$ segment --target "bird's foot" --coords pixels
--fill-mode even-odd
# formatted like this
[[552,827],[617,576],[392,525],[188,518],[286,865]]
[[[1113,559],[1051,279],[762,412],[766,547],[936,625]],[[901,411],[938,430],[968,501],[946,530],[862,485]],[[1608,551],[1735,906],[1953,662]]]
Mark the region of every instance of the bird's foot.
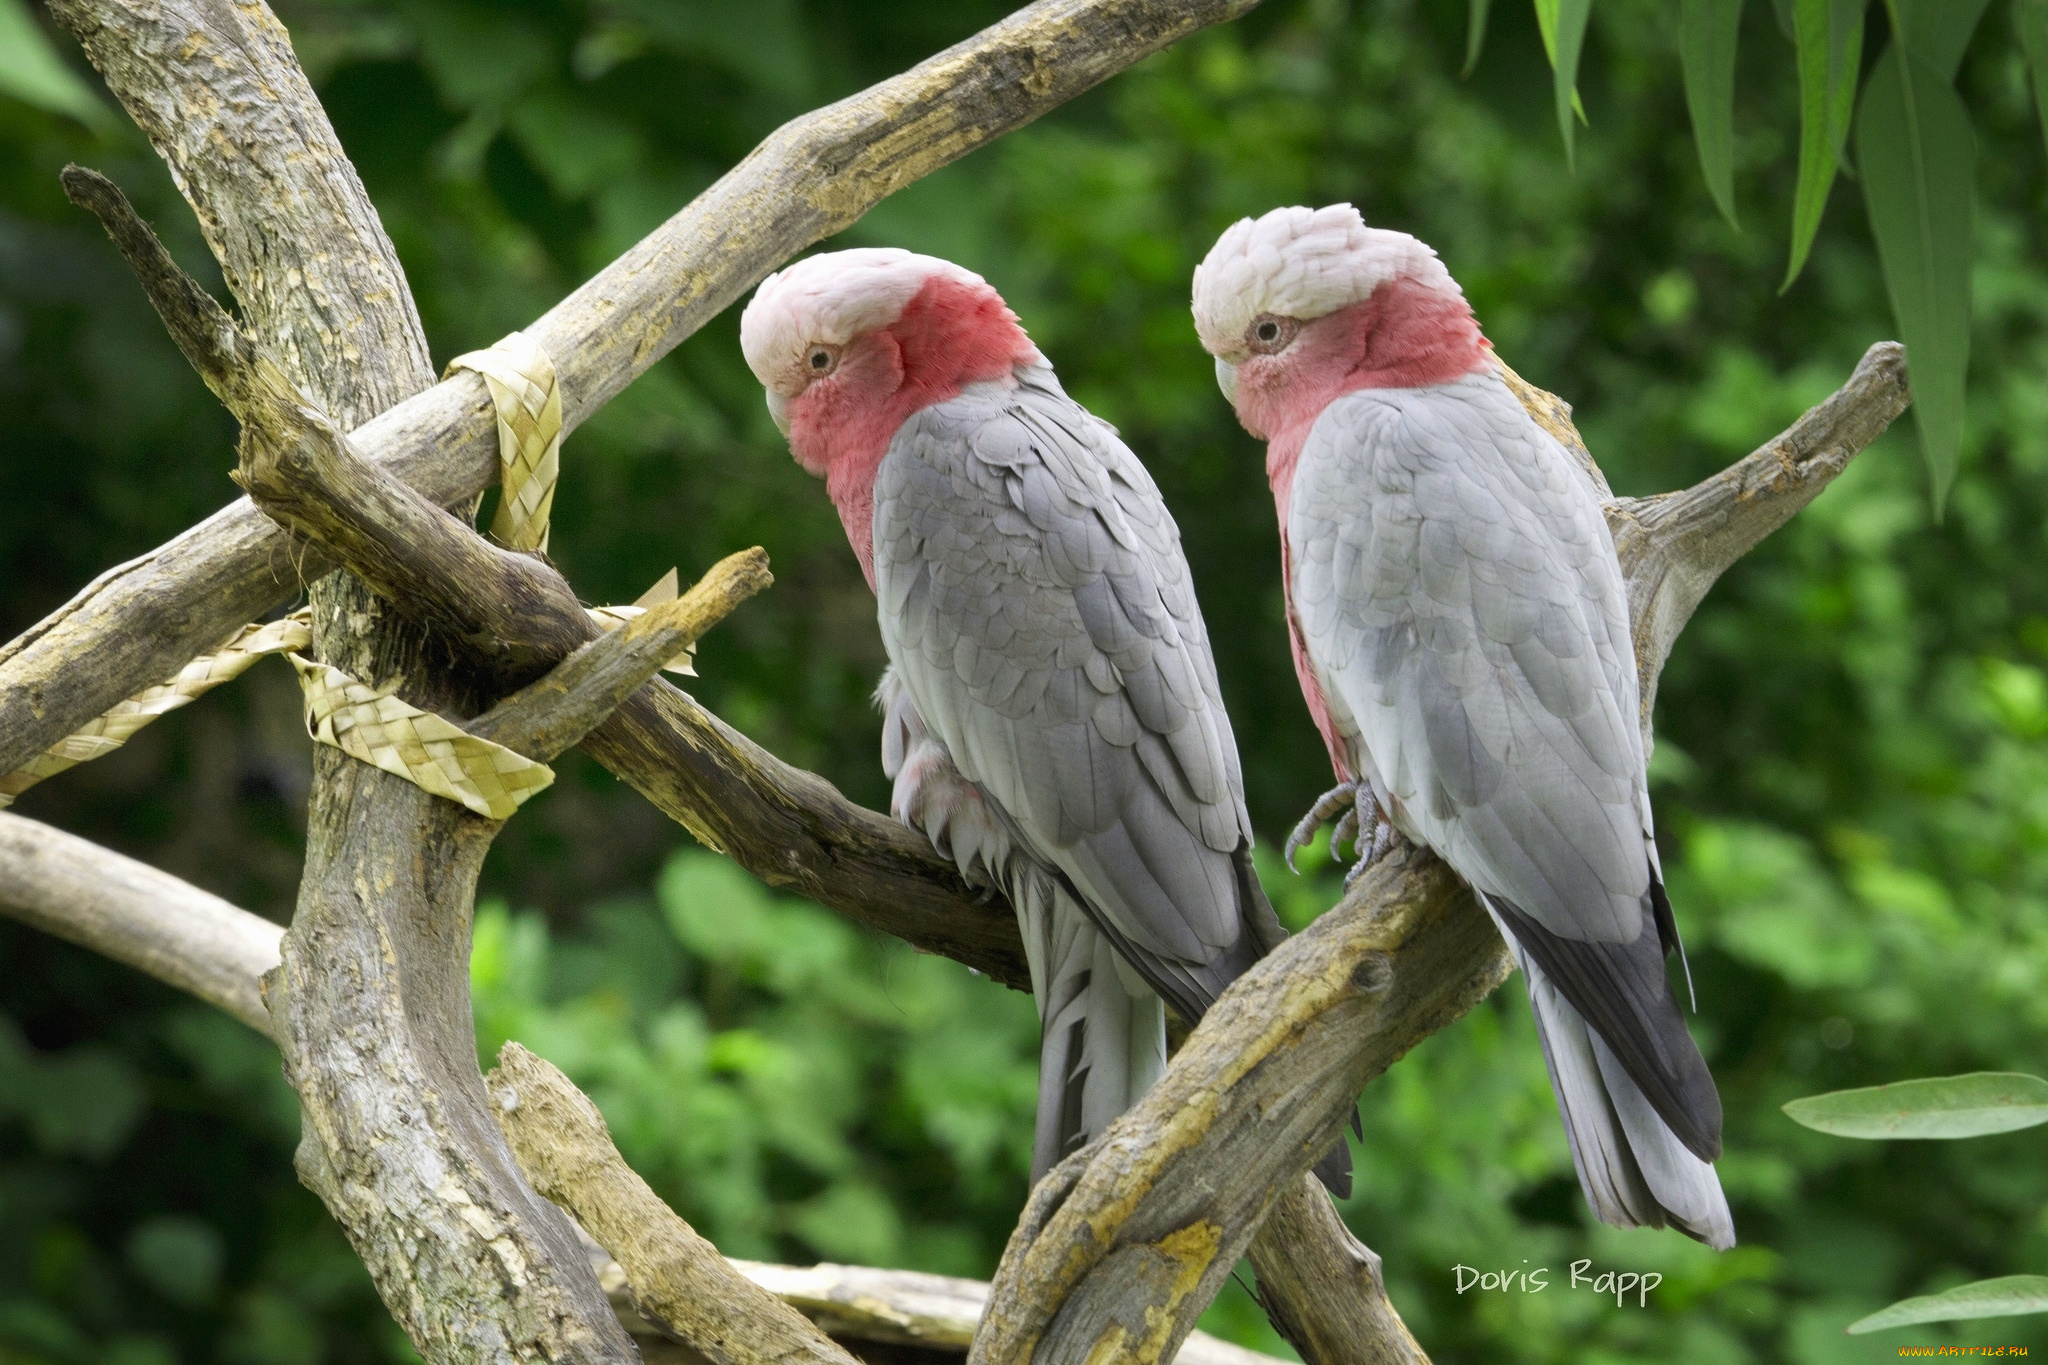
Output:
[[[1284,859],[1292,871],[1299,872],[1294,859],[1298,850],[1309,843],[1321,826],[1342,814],[1345,819],[1352,818],[1360,783],[1346,782],[1324,793],[1298,823],[1288,838],[1283,850]],[[1335,853],[1334,841],[1331,849]]]
[[1400,837],[1389,820],[1368,783],[1359,782],[1353,806],[1343,819],[1341,825],[1348,825],[1354,840],[1355,864],[1346,874],[1344,885],[1347,889],[1366,871],[1386,855]]

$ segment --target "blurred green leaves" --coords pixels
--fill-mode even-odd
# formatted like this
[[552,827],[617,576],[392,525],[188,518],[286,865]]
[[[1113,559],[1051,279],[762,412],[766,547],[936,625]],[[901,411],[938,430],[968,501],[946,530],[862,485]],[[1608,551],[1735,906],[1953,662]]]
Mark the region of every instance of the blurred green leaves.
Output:
[[[537,916],[486,905],[479,913],[471,973],[484,1055],[514,1036],[561,1066],[599,1104],[626,1158],[708,1236],[732,1254],[771,1259],[828,1259],[987,1275],[1027,1172],[1035,1090],[1036,1018],[1028,998],[977,979],[956,964],[876,940],[813,904],[775,896],[727,859],[692,849],[668,861],[653,902],[619,901],[592,908],[587,936],[558,941]],[[971,1216],[919,1217],[915,1210],[937,1204]]]
[[40,1053],[28,1045],[10,1022],[0,1017],[0,1122],[12,1119],[23,1123],[38,1146],[51,1154],[71,1154],[102,1161],[121,1146],[141,1116],[146,1098],[135,1072],[119,1054],[102,1047],[82,1045],[55,1054]]
[[1831,1135],[1867,1139],[1958,1139],[2006,1132],[2048,1123],[2048,1082],[2030,1074],[1982,1072],[1959,1076],[1908,1080],[1879,1086],[1840,1091],[1786,1102],[1784,1112],[1802,1125]]
[[26,0],[0,0],[0,94],[75,119],[103,135],[113,134],[121,126],[101,99],[58,55],[35,20]]

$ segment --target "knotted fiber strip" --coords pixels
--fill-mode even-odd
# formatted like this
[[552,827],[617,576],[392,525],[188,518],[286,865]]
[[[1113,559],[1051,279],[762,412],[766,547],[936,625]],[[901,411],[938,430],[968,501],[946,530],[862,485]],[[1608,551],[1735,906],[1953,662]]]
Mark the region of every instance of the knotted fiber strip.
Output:
[[298,673],[304,695],[307,726],[313,738],[383,770],[408,779],[431,794],[452,800],[489,819],[506,820],[524,800],[553,782],[554,772],[546,765],[470,734],[446,719],[363,684],[336,668],[293,654],[288,657]]
[[489,530],[491,537],[511,549],[545,554],[548,545],[550,513],[558,476],[563,423],[560,393],[553,362],[543,347],[522,332],[514,332],[488,349],[466,353],[449,362],[447,375],[466,368],[484,376],[496,414],[502,470],[501,498]]
[[233,679],[264,655],[304,649],[311,641],[310,612],[303,610],[276,621],[244,626],[218,650],[191,660],[171,680],[148,688],[117,705],[76,732],[57,742],[23,767],[0,778],[0,808],[5,808],[23,791],[50,776],[110,753],[159,717],[184,706],[215,687]]

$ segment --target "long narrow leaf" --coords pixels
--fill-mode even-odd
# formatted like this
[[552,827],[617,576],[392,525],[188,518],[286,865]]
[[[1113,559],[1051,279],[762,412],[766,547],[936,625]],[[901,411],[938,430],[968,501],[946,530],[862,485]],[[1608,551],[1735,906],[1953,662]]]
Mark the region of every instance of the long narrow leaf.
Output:
[[2014,17],[2025,58],[2030,71],[2037,111],[2043,129],[2044,141],[2048,141],[2048,0],[2016,0]]
[[1957,468],[1964,416],[1964,393],[1970,341],[1970,266],[1976,144],[1967,113],[1950,84],[1893,43],[1872,71],[1857,122],[1857,150],[1869,219],[1901,338],[1907,348],[1915,420],[1928,469],[1935,512],[1938,517]]
[[1790,1101],[1783,1111],[1801,1125],[1834,1135],[1865,1139],[1953,1139],[2000,1133],[2048,1123],[2048,1081],[2025,1073],[1983,1073],[1927,1078],[1831,1093]]
[[1732,226],[1740,227],[1733,195],[1733,108],[1737,47],[1743,0],[1684,0],[1681,13],[1681,55],[1686,95],[1704,178],[1716,203]]
[[1469,77],[1479,61],[1484,45],[1490,9],[1491,0],[1468,0],[1468,27],[1466,55],[1461,77]]
[[1547,53],[1553,66],[1556,111],[1569,167],[1575,171],[1575,139],[1574,114],[1583,119],[1584,115],[1576,89],[1576,77],[1593,0],[1533,0]]
[[118,125],[112,114],[85,82],[66,65],[50,45],[23,0],[0,0],[0,93],[49,111],[75,118],[97,131],[106,132]]
[[1848,1334],[1860,1334],[1915,1324],[2048,1312],[2048,1276],[2016,1275],[1961,1285],[1934,1295],[1909,1298],[1852,1323],[1845,1329]]
[[1952,81],[1989,0],[1886,0],[1895,33],[1914,59],[1944,82]]
[[1848,132],[1860,63],[1864,10],[1863,0],[1795,0],[1794,13],[1801,111],[1801,140],[1790,255],[1781,293],[1790,288],[1802,270],[1823,215]]

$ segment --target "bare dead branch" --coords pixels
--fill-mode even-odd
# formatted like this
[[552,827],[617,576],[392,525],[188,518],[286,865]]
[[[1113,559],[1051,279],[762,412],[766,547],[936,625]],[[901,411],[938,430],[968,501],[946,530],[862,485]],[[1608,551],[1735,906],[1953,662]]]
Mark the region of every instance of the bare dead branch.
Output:
[[[324,748],[316,754],[305,879],[265,997],[304,1121],[296,1167],[351,1239],[394,1317],[428,1359],[630,1362],[636,1358],[563,1215],[526,1186],[488,1113],[476,1061],[467,974],[475,876],[497,825],[373,767]],[[243,311],[240,330],[171,260],[106,182],[75,172],[66,187],[92,204],[138,270],[174,337],[243,424],[244,464],[259,468],[281,448],[342,449],[341,431],[434,384],[424,337],[394,251],[273,16],[261,2],[72,0],[60,8],[157,146],[195,210]],[[416,705],[461,715],[468,698],[431,664],[440,651],[425,631],[389,613],[359,580],[334,574],[311,587],[314,642],[320,657],[368,683],[400,686]],[[173,639],[193,622],[163,601],[155,618],[130,614],[129,627]]]
[[278,964],[282,928],[174,876],[44,824],[12,813],[0,813],[0,913],[123,963],[202,999],[268,1036],[271,1018],[260,996],[260,977]]
[[717,1365],[763,1365],[801,1361],[853,1365],[852,1357],[800,1314],[735,1270],[715,1248],[669,1208],[617,1154],[603,1119],[591,1102],[555,1067],[515,1042],[506,1044],[486,1082],[496,1117],[532,1186],[570,1213],[624,1267],[636,1309],[665,1333],[695,1349]]
[[[798,1267],[731,1259],[730,1266],[802,1313],[838,1341],[908,1347],[920,1353],[964,1357],[989,1297],[987,1282],[913,1271],[822,1263]],[[1271,1365],[1275,1359],[1197,1331],[1190,1334],[1177,1359],[1179,1365]],[[644,1338],[656,1330],[634,1311],[624,1269],[607,1257],[598,1275],[629,1330]]]
[[759,546],[725,557],[680,597],[659,605],[578,649],[540,679],[501,702],[465,727],[471,732],[531,757],[549,760],[577,743],[679,653],[691,646],[739,604],[772,584],[767,555]]
[[[1505,945],[1464,884],[1431,853],[1405,846],[1362,876],[1340,905],[1279,947],[1225,992],[1139,1104],[1043,1181],[1004,1255],[988,1320],[970,1358],[979,1364],[1079,1365],[1097,1351],[1165,1354],[1191,1325],[1276,1203],[1296,1200],[1305,1169],[1338,1138],[1361,1088],[1423,1038],[1461,1016],[1509,975]],[[1732,469],[1676,494],[1609,504],[1636,620],[1645,623],[1637,648],[1644,691],[1649,694],[1678,628],[1720,572],[1819,493],[1906,405],[1903,351],[1886,342],[1871,349],[1843,389]],[[1383,1335],[1370,1351],[1371,1328],[1321,1294],[1284,1294],[1274,1319],[1312,1365],[1338,1361],[1410,1361],[1420,1357],[1405,1332]],[[1315,1226],[1296,1209],[1283,1237],[1258,1256],[1275,1275],[1261,1282],[1277,1296],[1298,1286],[1300,1265],[1285,1264],[1286,1241]],[[1360,1295],[1378,1297],[1377,1277],[1358,1277]]]
[[1903,412],[1910,400],[1904,348],[1894,341],[1872,344],[1843,388],[1801,416],[1790,428],[1718,474],[1690,488],[1641,499],[1621,499],[1608,505],[1608,519],[1631,590],[1632,630],[1642,679],[1641,716],[1647,739],[1660,675],[1674,642],[1716,580],[1743,555],[1806,506]]

